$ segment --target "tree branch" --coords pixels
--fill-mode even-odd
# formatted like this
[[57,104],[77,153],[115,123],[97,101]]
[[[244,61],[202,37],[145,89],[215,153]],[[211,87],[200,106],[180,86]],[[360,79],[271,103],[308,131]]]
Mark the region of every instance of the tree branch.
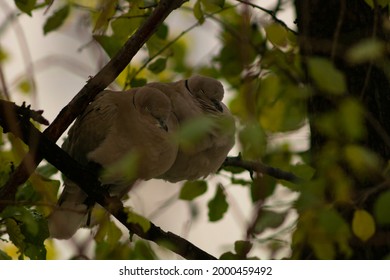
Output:
[[227,157],[223,163],[222,167],[237,167],[242,168],[250,172],[257,172],[261,173],[266,174],[277,179],[288,181],[294,183],[299,183],[304,181],[292,173],[284,171],[280,169],[274,167],[268,166],[260,162],[254,161],[250,161],[242,160],[240,155],[236,157]]
[[[29,120],[30,114],[24,114],[25,109],[22,110],[13,103],[6,101],[0,100],[0,124],[3,128],[5,132],[11,132],[16,136],[20,138],[28,145],[34,144],[37,156],[40,158],[44,158],[59,170],[67,177],[78,184],[85,193],[109,212],[131,232],[144,239],[151,241],[176,253],[187,259],[206,259],[210,260],[216,258],[196,246],[185,239],[171,232],[166,232],[151,222],[150,223],[150,228],[146,231],[137,223],[128,222],[128,216],[121,201],[115,197],[110,197],[105,187],[100,184],[96,172],[89,169],[81,165],[54,143],[44,134],[39,131]],[[8,121],[10,112],[13,112],[13,122]],[[0,207],[4,207],[9,203],[0,202]]]
[[254,8],[256,8],[264,12],[270,16],[275,22],[281,25],[294,34],[297,35],[297,32],[288,27],[286,23],[278,18],[276,15],[276,12],[262,7],[258,5],[254,4],[249,1],[241,0],[235,0],[243,4],[248,5]]
[[[174,9],[178,8],[187,0],[161,0],[150,16],[148,18],[129,39],[125,44],[111,60],[93,77],[86,84],[70,102],[67,106],[64,107],[49,127],[44,131],[44,135],[49,139],[54,142],[59,138],[66,129],[74,120],[86,107],[90,101],[94,99],[98,93],[105,89],[126,67],[144,44],[148,40],[158,27]],[[1,189],[0,198],[5,200],[13,199],[15,195],[18,186],[24,183],[35,170],[42,158],[31,145],[30,150],[8,181]],[[3,209],[0,206],[0,211]]]

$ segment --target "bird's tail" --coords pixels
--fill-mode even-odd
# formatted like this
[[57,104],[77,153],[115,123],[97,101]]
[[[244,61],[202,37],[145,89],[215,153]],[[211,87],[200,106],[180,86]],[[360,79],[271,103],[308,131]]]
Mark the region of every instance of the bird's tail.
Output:
[[51,237],[59,239],[68,239],[72,237],[77,230],[81,227],[85,225],[88,218],[88,213],[91,207],[86,204],[87,195],[74,183],[68,180],[65,180],[65,186],[63,191],[58,201],[58,205],[48,217],[48,222],[49,230]]

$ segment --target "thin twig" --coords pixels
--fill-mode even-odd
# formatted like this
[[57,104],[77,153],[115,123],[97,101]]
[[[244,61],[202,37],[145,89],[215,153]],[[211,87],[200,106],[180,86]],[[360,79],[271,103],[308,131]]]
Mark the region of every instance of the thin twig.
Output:
[[330,57],[333,62],[334,59],[336,54],[336,50],[337,48],[340,35],[343,22],[344,22],[345,13],[346,9],[346,2],[344,2],[348,0],[341,0],[340,3],[340,11],[336,26],[336,27],[333,38],[331,54]]
[[[150,61],[151,62],[159,56],[170,47],[174,44],[181,38],[191,31],[202,24],[198,21],[186,29],[184,30],[172,40],[169,42],[152,56],[148,58],[146,62],[134,73],[132,79],[134,78],[149,65]],[[234,6],[228,6],[230,7],[223,8],[210,14],[205,14],[205,19],[209,18],[213,18],[213,16],[227,10],[228,9],[234,8]],[[128,86],[126,82],[125,87]],[[185,8],[182,9],[186,10]]]
[[[360,100],[364,100],[364,95],[367,88],[371,79],[371,75],[373,67],[374,62],[375,61],[371,60],[366,71],[366,73],[363,86],[360,93]],[[377,35],[377,30],[378,26],[379,16],[378,17],[380,6],[379,8],[378,0],[373,0],[374,8],[373,28],[372,33],[372,39],[375,39]]]
[[[32,61],[32,57],[28,44],[25,32],[20,23],[18,17],[15,17],[12,26],[14,29],[15,34],[18,41],[25,69],[27,79],[31,86],[31,96],[33,97],[33,101],[36,102],[37,93],[36,88],[35,74],[33,65]],[[7,3],[2,2],[2,8],[6,10],[11,10]]]
[[[8,88],[5,77],[2,65],[2,63],[0,63],[0,80],[1,90],[3,95],[5,99],[9,101],[10,100],[10,96],[9,93]],[[0,49],[1,51],[1,47],[0,45]]]
[[275,13],[274,11],[267,9],[252,3],[248,1],[242,0],[235,0],[243,4],[248,5],[252,7],[260,10],[271,16],[272,19],[277,23],[281,25],[294,34],[297,35],[297,32],[288,27],[286,23],[278,18]]
[[240,155],[236,157],[227,157],[223,163],[222,167],[237,167],[242,168],[250,172],[257,172],[261,173],[266,174],[277,179],[288,181],[294,183],[299,183],[303,182],[303,179],[299,177],[292,173],[273,167],[264,164],[260,162],[254,161],[250,161],[242,160]]

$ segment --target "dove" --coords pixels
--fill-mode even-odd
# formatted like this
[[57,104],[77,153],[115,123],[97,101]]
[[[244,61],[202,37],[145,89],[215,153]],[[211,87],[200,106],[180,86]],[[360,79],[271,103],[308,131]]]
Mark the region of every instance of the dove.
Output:
[[214,122],[205,136],[195,146],[190,149],[184,147],[180,147],[175,161],[171,168],[163,174],[157,177],[172,182],[176,182],[184,180],[194,180],[206,177],[210,174],[217,172],[234,144],[235,126],[234,118],[227,107],[222,102],[224,95],[224,90],[223,86],[218,80],[208,77],[199,75],[195,75],[186,80],[182,80],[171,83],[150,83],[146,86],[155,88],[166,94],[170,99],[172,103],[172,109],[178,120],[181,127],[195,118],[207,116]]
[[[137,179],[148,180],[162,174],[168,170],[175,161],[178,149],[177,145],[171,138],[172,133],[177,129],[178,123],[176,118],[172,111],[170,99],[158,90],[144,87],[120,92],[106,90],[102,92],[91,102],[83,113],[78,117],[68,133],[68,137],[64,142],[62,147],[76,160],[83,165],[90,164],[100,166],[104,170],[99,179],[104,184],[110,184],[109,193],[114,196],[123,197]],[[88,214],[92,207],[88,204],[87,195],[73,182],[65,177],[64,182],[64,189],[58,201],[58,206],[49,216],[49,230],[52,237],[59,239],[68,239],[82,226],[86,224]],[[131,159],[136,160],[136,170],[132,177],[126,173],[126,165]]]

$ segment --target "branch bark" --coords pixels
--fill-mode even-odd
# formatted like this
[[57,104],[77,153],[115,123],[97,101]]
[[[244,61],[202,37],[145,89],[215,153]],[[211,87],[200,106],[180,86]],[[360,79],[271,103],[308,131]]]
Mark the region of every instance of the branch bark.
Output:
[[[56,142],[66,129],[85,108],[90,101],[100,92],[106,88],[126,67],[144,44],[148,40],[158,27],[168,16],[171,12],[182,5],[187,0],[161,0],[153,12],[144,23],[140,26],[136,32],[125,44],[119,51],[95,76],[91,78],[72,100],[61,111],[50,126],[44,131],[44,135],[53,142]],[[5,200],[13,200],[18,186],[24,183],[34,171],[43,158],[34,148],[34,146],[29,146],[30,150],[8,181],[1,189],[0,197]]]
[[[150,228],[146,231],[137,223],[128,222],[128,216],[124,208],[122,203],[118,198],[110,197],[105,188],[101,185],[95,172],[81,165],[48,138],[45,134],[40,132],[29,120],[31,114],[22,114],[27,110],[22,110],[13,103],[6,101],[0,100],[0,124],[3,128],[5,132],[11,132],[16,136],[23,140],[28,145],[34,145],[37,157],[46,159],[67,177],[78,184],[92,199],[98,203],[108,211],[132,233],[144,239],[151,241],[176,253],[187,259],[202,259],[211,260],[216,258],[204,251],[185,239],[171,232],[167,232],[150,222]],[[4,203],[0,199],[0,208],[6,207],[8,203]],[[12,122],[9,121],[9,115],[12,115]]]
[[235,157],[227,157],[224,162],[222,167],[227,167],[229,166],[242,168],[250,172],[257,172],[268,175],[277,179],[288,181],[292,183],[299,183],[303,182],[303,179],[298,177],[294,174],[277,168],[266,165],[260,162],[242,160],[240,156]]

